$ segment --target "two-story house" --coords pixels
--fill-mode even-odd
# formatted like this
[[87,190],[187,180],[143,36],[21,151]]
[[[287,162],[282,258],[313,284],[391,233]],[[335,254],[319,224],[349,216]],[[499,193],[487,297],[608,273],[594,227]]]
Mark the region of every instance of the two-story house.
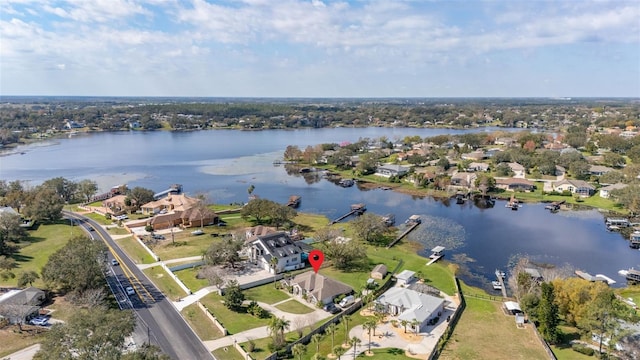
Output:
[[283,232],[275,232],[264,235],[257,236],[255,240],[249,242],[250,251],[249,254],[251,261],[259,265],[271,273],[275,274],[302,268],[305,266],[302,260],[302,255],[303,251],[301,247],[291,239],[287,233]]

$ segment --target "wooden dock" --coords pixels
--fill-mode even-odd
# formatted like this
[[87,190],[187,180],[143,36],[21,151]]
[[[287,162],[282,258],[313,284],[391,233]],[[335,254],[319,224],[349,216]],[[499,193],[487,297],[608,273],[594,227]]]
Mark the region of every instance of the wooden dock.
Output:
[[398,242],[413,230],[421,223],[417,222],[412,222],[408,228],[393,241],[386,247],[388,249],[395,245]]
[[496,276],[498,281],[500,282],[502,295],[505,299],[506,298],[508,297],[504,280],[505,280],[505,274],[499,270],[496,270]]
[[560,201],[557,201],[553,202],[550,204],[545,206],[545,209],[552,211],[558,211],[560,208],[565,202],[564,200]]
[[445,247],[441,246],[437,246],[432,249],[431,250],[432,254],[428,257],[431,259],[426,265],[428,266],[434,263],[440,259],[444,256],[444,253]]
[[363,214],[366,210],[366,208],[365,204],[355,204],[351,205],[351,211],[330,222],[330,225],[337,223],[352,215],[359,215]]

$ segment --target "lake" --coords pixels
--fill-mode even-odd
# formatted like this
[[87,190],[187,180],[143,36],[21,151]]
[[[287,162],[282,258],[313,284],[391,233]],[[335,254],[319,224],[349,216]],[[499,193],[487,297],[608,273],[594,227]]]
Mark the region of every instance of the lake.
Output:
[[[340,187],[316,174],[301,176],[296,171],[289,175],[283,166],[274,166],[272,161],[281,158],[286,145],[296,145],[302,148],[321,143],[355,142],[362,138],[376,139],[384,136],[391,140],[417,135],[422,137],[465,132],[460,130],[385,128],[335,128],[319,129],[251,131],[221,130],[190,132],[132,132],[84,134],[19,147],[0,159],[0,177],[4,180],[24,180],[35,186],[47,179],[60,176],[76,181],[87,178],[97,181],[102,191],[123,183],[131,187],[140,186],[160,191],[175,183],[181,183],[188,194],[204,194],[214,203],[245,203],[248,197],[247,188],[255,185],[254,195],[285,203],[291,194],[303,196],[299,211],[321,214],[333,219],[348,211],[351,203],[366,203],[368,211],[381,215],[393,212],[399,225],[412,214],[421,214],[425,221],[408,238],[423,244],[427,251],[437,244],[447,246],[446,258],[465,266],[464,279],[472,284],[487,287],[496,268],[504,269],[517,255],[527,255],[537,262],[561,265],[568,264],[592,274],[604,274],[624,285],[624,278],[618,274],[619,270],[640,266],[640,251],[629,249],[627,241],[618,234],[605,231],[602,213],[596,210],[570,211],[553,214],[545,210],[543,204],[525,204],[518,212],[506,209],[503,202],[497,202],[494,208],[482,209],[468,203],[461,205],[428,197],[423,198],[390,191]],[[476,129],[467,131],[493,131]]]

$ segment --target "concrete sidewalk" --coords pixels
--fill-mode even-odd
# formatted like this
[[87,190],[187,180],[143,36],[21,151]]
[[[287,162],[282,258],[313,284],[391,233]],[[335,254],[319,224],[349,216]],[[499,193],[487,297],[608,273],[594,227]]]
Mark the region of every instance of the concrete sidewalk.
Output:
[[4,360],[32,360],[37,352],[40,350],[40,344],[35,344],[26,348],[13,353],[7,356],[2,358]]

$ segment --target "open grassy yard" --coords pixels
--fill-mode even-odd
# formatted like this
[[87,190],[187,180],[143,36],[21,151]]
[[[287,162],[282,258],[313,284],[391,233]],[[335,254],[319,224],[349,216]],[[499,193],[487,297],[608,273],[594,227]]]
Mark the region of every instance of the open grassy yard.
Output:
[[294,299],[290,299],[292,300],[287,301],[276,306],[276,308],[289,313],[298,314],[305,314],[310,313],[315,310],[303,304]]
[[[613,211],[621,213],[627,213],[627,210],[623,208],[612,200],[600,197],[597,192],[593,196],[586,198],[580,198],[579,201],[572,196],[551,195],[543,194],[543,184],[538,182],[536,190],[532,192],[516,192],[515,194],[518,199],[526,201],[537,202],[542,202],[565,201],[570,204],[574,204],[594,207]],[[502,197],[510,197],[513,193],[509,192],[505,192],[498,195]]]
[[[444,360],[455,359],[503,359],[507,360],[518,359],[532,360],[537,359],[543,360],[548,358],[531,325],[527,324],[524,329],[518,329],[515,324],[514,317],[505,315],[501,308],[501,302],[494,302],[475,298],[466,296],[467,306],[453,333],[440,357]],[[463,286],[463,293],[470,288]]]
[[171,235],[165,235],[166,239],[159,242],[151,247],[155,254],[159,256],[162,260],[176,259],[194,256],[201,256],[205,252],[212,242],[219,240],[206,234],[198,236],[192,236],[188,230],[174,234],[175,238],[173,243],[171,239]]
[[[41,329],[37,334],[30,331],[19,332],[18,326],[7,326],[7,327],[0,329],[0,359],[4,359],[8,355],[40,342],[45,338]],[[32,326],[23,326],[24,329],[36,329]]]
[[185,319],[194,330],[201,340],[214,340],[223,337],[222,332],[216,327],[195,303],[184,308],[181,313]]
[[299,213],[292,221],[296,224],[296,228],[306,237],[312,237],[315,233],[315,231],[324,227],[328,225],[329,221],[324,215],[320,215],[303,213]]
[[[400,258],[404,261],[402,266],[399,271],[407,269],[420,273],[421,277],[425,279],[425,283],[435,287],[450,295],[455,292],[455,287],[453,278],[454,270],[453,266],[443,261],[427,266],[428,259],[417,254],[418,249],[415,244],[405,243],[400,243],[390,249],[366,245],[369,263],[367,268],[362,270],[345,272],[331,267],[321,269],[320,273],[345,283],[353,288],[357,291],[363,288],[370,277],[370,272],[376,265],[381,263],[386,265],[389,271],[393,271],[398,264]],[[385,280],[377,280],[381,283]]]
[[143,271],[149,278],[160,290],[166,296],[171,300],[175,301],[187,295],[183,289],[178,285],[162,267],[158,266],[155,266],[150,268],[144,269]]
[[560,344],[551,346],[552,350],[557,358],[559,360],[583,360],[592,359],[595,357],[586,355],[580,353],[573,350],[570,343],[571,340],[576,340],[580,338],[580,335],[577,328],[565,326],[560,326],[559,328],[562,333],[562,343]]
[[208,280],[204,279],[197,279],[196,276],[198,272],[199,268],[189,268],[179,271],[175,271],[174,274],[194,293],[199,290],[205,287],[209,286]]
[[215,293],[210,293],[200,300],[202,304],[206,306],[209,310],[222,324],[226,328],[230,335],[236,334],[240,332],[254,328],[268,325],[269,321],[269,318],[258,318],[246,313],[230,311],[223,303],[223,297]]
[[212,352],[216,359],[235,360],[243,360],[243,358],[241,354],[232,346],[227,346],[229,347],[225,347],[217,349]]
[[273,304],[285,300],[289,299],[290,297],[287,293],[281,290],[276,289],[272,284],[267,284],[260,286],[249,289],[243,291],[247,299],[252,300],[263,302],[269,304]]
[[[78,236],[87,234],[79,227],[75,226],[71,227],[68,221],[61,221],[57,224],[45,225],[39,225],[36,230],[28,231],[29,235],[26,241],[19,243],[20,250],[12,256],[17,263],[18,267],[12,270],[17,278],[0,281],[0,286],[8,286],[13,287],[17,285],[18,278],[22,272],[32,270],[39,274],[42,268],[48,260],[49,256],[64,246],[71,237]],[[38,287],[45,286],[40,278],[32,285]]]
[[133,236],[128,237],[115,240],[122,250],[124,250],[133,261],[138,264],[149,264],[155,262],[155,259],[140,245],[138,241],[133,238]]

